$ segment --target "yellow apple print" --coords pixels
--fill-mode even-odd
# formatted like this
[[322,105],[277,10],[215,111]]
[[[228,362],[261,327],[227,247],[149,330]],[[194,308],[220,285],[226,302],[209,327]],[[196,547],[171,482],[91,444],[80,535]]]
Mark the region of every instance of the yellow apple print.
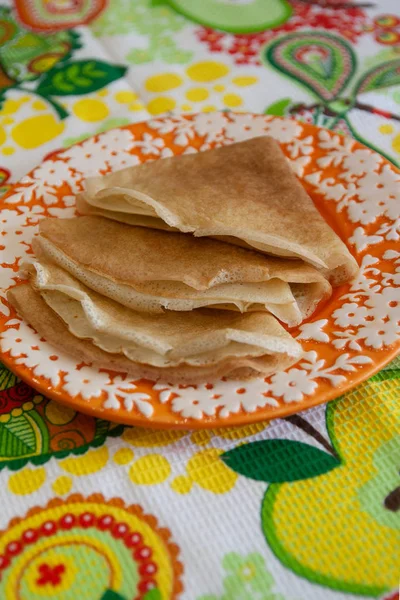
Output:
[[[322,585],[352,593],[378,597],[398,586],[398,551],[400,543],[400,448],[398,397],[397,393],[400,370],[383,372],[352,392],[329,404],[327,410],[327,424],[331,445],[331,452],[310,445],[288,440],[265,440],[236,448],[222,457],[226,464],[236,471],[254,479],[263,480],[270,483],[264,498],[261,511],[263,532],[271,548],[284,565],[303,577]],[[258,458],[249,463],[251,456]],[[275,460],[279,450],[279,461]]]

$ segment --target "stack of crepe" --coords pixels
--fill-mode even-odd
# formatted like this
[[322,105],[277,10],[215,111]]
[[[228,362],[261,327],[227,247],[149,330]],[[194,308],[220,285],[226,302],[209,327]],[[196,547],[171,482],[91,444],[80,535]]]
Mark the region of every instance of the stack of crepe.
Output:
[[312,314],[320,302],[331,295],[331,287],[349,280],[356,273],[357,265],[344,244],[324,220],[292,172],[277,143],[266,136],[194,155],[185,155],[147,163],[86,181],[85,192],[78,197],[78,210],[86,216],[69,219],[47,219],[41,222],[38,236],[32,244],[37,259],[26,267],[30,282],[10,290],[9,299],[23,317],[50,342],[86,362],[138,376],[175,382],[195,382],[225,375],[241,379],[259,373],[267,375],[290,366],[300,358],[302,349],[287,330],[298,325]]

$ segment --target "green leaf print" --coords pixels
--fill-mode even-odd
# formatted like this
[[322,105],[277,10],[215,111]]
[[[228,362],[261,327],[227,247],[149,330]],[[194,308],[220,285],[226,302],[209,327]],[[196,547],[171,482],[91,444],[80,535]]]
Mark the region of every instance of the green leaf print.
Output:
[[162,597],[160,592],[157,588],[153,588],[153,589],[148,591],[145,595],[143,600],[162,600]]
[[94,60],[83,60],[64,64],[56,67],[47,73],[40,83],[37,89],[38,93],[44,96],[56,96],[79,95],[87,94],[98,90],[104,87],[110,83],[124,76],[127,68],[123,66],[113,65],[100,61]]
[[278,482],[299,480],[317,476],[332,470],[340,464],[337,458],[317,448],[301,442],[289,440],[271,439],[242,445],[227,452],[221,456],[226,465],[235,471],[252,479],[273,483]]
[[125,597],[114,591],[109,589],[103,594],[100,600],[126,600]]
[[292,100],[289,98],[285,98],[271,104],[266,108],[265,113],[265,114],[269,115],[280,116],[285,116],[286,114],[286,109],[292,104]]
[[17,384],[18,378],[1,363],[0,364],[0,390],[2,390],[7,389]]
[[43,451],[48,451],[48,434],[39,418],[33,411],[29,414],[25,413],[18,417],[16,417],[5,423],[0,423],[0,456],[5,457],[23,457],[35,454],[39,448]]

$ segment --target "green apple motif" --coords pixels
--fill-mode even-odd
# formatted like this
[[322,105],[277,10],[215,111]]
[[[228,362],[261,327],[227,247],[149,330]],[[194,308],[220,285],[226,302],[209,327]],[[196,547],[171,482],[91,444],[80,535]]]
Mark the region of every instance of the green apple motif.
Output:
[[[375,519],[383,525],[400,531],[400,444],[398,438],[392,438],[377,449],[373,457],[373,462],[376,472],[375,476],[362,487],[359,489],[358,498],[363,509],[370,513]],[[379,501],[383,498],[383,502]]]
[[[347,592],[376,597],[389,592],[398,586],[398,550],[400,546],[400,448],[398,394],[400,371],[396,369],[381,373],[328,406],[326,416],[330,442],[319,434],[319,443],[324,445],[324,450],[298,441],[271,439],[239,446],[221,457],[232,469],[249,477],[270,482],[261,507],[261,524],[266,540],[275,554],[284,565],[301,576],[316,583]],[[290,418],[305,421],[300,415]]]
[[286,22],[292,14],[292,9],[286,0],[153,0],[153,4],[167,4],[181,14],[189,19],[207,27],[234,33],[253,33],[276,27]]

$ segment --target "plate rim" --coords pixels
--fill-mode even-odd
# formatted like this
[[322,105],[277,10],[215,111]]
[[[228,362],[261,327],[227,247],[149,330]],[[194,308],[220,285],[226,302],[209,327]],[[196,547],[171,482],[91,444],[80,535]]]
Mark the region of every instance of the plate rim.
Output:
[[[165,420],[165,416],[156,413],[148,418],[135,410],[105,408],[97,405],[93,406],[90,401],[83,398],[78,400],[70,394],[62,390],[58,390],[43,376],[38,377],[32,373],[28,374],[29,368],[24,364],[17,364],[9,352],[3,352],[0,348],[0,358],[4,365],[26,383],[43,395],[63,405],[91,416],[130,426],[136,426],[156,429],[199,430],[243,426],[296,414],[327,403],[350,391],[379,372],[400,353],[400,340],[385,348],[384,354],[378,351],[376,355],[377,359],[337,386],[332,385],[329,389],[307,395],[305,400],[294,402],[281,402],[278,407],[267,405],[252,412],[241,409],[236,413],[231,412],[228,417],[221,417],[217,414],[208,417],[204,412],[202,418],[186,417],[171,411],[171,419]],[[260,114],[249,112],[233,113],[229,111],[217,111],[211,114],[227,114],[246,115],[265,118],[267,122],[272,120],[291,121],[298,124],[302,127],[317,132],[324,131],[335,134],[332,130],[286,117]],[[147,124],[151,121],[164,121],[169,118],[185,119],[190,123],[195,116],[204,113],[196,113],[189,115],[162,115],[137,123],[133,123],[113,128],[108,132],[130,130],[138,126]],[[349,136],[342,136],[356,144],[353,149],[365,149],[382,157],[383,161],[400,174],[400,169],[377,151]],[[21,177],[0,200],[0,209],[18,209],[23,203],[8,204],[6,200],[21,182]],[[28,171],[28,175],[49,159],[54,160],[68,149],[64,148],[48,153],[39,164]],[[72,147],[79,147],[85,142],[99,137],[98,133],[72,145]],[[288,368],[295,368],[297,363]],[[159,133],[160,138],[166,134]]]
[[[349,392],[378,373],[400,353],[400,348],[394,347],[391,355],[382,363],[376,364],[365,375],[365,371],[360,371],[358,376],[350,382],[346,381],[341,386],[335,387],[323,393],[323,400],[320,395],[311,395],[307,401],[307,406],[297,410],[292,410],[298,403],[284,403],[276,407],[269,406],[270,415],[263,415],[263,408],[252,412],[241,412],[231,415],[225,419],[204,416],[202,419],[184,418],[178,421],[170,422],[159,420],[155,417],[148,417],[140,416],[133,412],[126,411],[125,415],[133,418],[121,418],[111,409],[97,407],[91,408],[90,400],[72,401],[70,397],[61,395],[52,387],[46,388],[45,384],[34,378],[30,379],[18,370],[19,366],[23,369],[25,365],[16,365],[14,369],[7,363],[9,357],[0,352],[1,362],[24,382],[44,396],[67,407],[92,417],[104,419],[118,424],[162,430],[169,429],[191,431],[206,429],[215,429],[246,426],[302,413],[319,406],[338,399],[344,394]],[[312,398],[319,398],[314,402]]]

